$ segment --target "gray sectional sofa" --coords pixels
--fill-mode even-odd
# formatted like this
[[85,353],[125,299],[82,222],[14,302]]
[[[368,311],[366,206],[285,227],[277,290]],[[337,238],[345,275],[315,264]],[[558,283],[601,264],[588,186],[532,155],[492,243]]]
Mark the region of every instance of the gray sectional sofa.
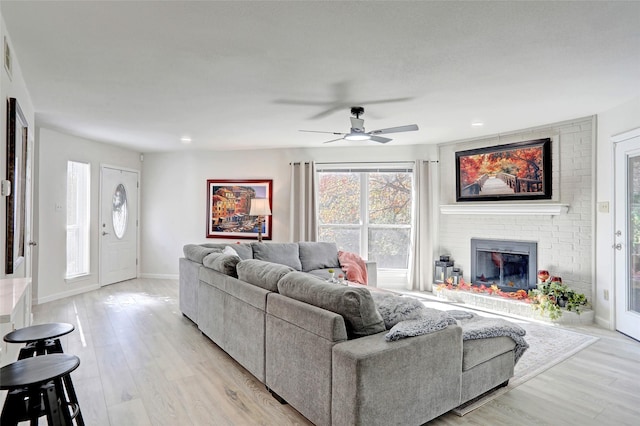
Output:
[[376,309],[369,289],[362,286],[342,286],[325,282],[317,277],[328,277],[326,271],[337,258],[337,249],[330,243],[273,243],[229,244],[236,254],[231,253],[223,244],[187,245],[184,249],[185,257],[180,259],[180,308],[184,315],[196,323],[201,331],[258,379],[277,397],[285,401],[316,425],[420,425],[505,382],[513,375],[515,342],[506,337],[463,341],[461,326],[453,325],[429,334],[393,341],[386,341],[384,322]]

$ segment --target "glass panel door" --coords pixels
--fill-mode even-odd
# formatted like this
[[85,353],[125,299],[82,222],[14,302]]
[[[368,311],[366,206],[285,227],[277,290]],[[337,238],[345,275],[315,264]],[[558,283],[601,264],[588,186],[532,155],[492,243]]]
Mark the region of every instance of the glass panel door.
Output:
[[627,263],[630,266],[627,292],[628,296],[627,309],[640,314],[640,156],[628,157],[628,172],[627,181],[629,190],[628,203],[628,234],[627,238],[628,242]]
[[622,136],[615,145],[615,233],[613,246],[615,263],[615,309],[616,329],[621,332],[640,341],[640,130],[632,133],[627,137]]

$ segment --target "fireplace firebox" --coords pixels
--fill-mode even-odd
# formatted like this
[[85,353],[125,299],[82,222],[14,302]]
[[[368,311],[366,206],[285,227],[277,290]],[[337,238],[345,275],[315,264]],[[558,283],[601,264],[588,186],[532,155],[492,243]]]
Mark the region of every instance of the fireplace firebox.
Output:
[[537,252],[537,243],[528,241],[496,240],[471,238],[471,279],[474,284],[487,286],[496,285],[503,291],[529,290],[536,288]]

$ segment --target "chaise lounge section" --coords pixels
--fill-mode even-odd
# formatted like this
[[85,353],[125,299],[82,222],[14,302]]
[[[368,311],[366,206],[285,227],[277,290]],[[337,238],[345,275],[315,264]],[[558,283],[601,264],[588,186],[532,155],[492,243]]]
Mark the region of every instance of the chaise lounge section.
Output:
[[[295,252],[289,244],[252,243],[231,246],[237,254],[225,254],[226,245],[184,246],[185,258],[180,259],[180,306],[183,314],[196,323],[201,331],[263,383],[273,394],[287,402],[316,425],[393,425],[422,424],[507,381],[513,374],[515,344],[511,339],[502,337],[463,342],[461,326],[455,324],[429,334],[393,341],[385,340],[386,329],[369,290],[363,286],[343,286],[327,283],[302,270],[305,263],[321,271],[337,252],[335,245],[324,243],[298,243],[298,253],[307,250],[299,268],[292,256],[265,256],[283,263],[266,262],[264,255],[270,250],[286,249]],[[315,248],[318,254],[313,262],[308,258]],[[262,246],[256,251],[252,244],[269,244],[268,249]],[[262,253],[263,259],[254,258],[255,252]]]

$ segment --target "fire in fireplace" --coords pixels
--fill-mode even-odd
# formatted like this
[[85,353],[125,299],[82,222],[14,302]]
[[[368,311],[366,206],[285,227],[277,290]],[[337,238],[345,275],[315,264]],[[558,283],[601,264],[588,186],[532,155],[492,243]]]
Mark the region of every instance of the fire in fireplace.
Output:
[[471,238],[471,279],[473,283],[479,285],[483,284],[487,286],[496,285],[503,291],[516,291],[522,289],[527,290],[536,288],[537,248],[537,242],[502,240],[483,239]]

